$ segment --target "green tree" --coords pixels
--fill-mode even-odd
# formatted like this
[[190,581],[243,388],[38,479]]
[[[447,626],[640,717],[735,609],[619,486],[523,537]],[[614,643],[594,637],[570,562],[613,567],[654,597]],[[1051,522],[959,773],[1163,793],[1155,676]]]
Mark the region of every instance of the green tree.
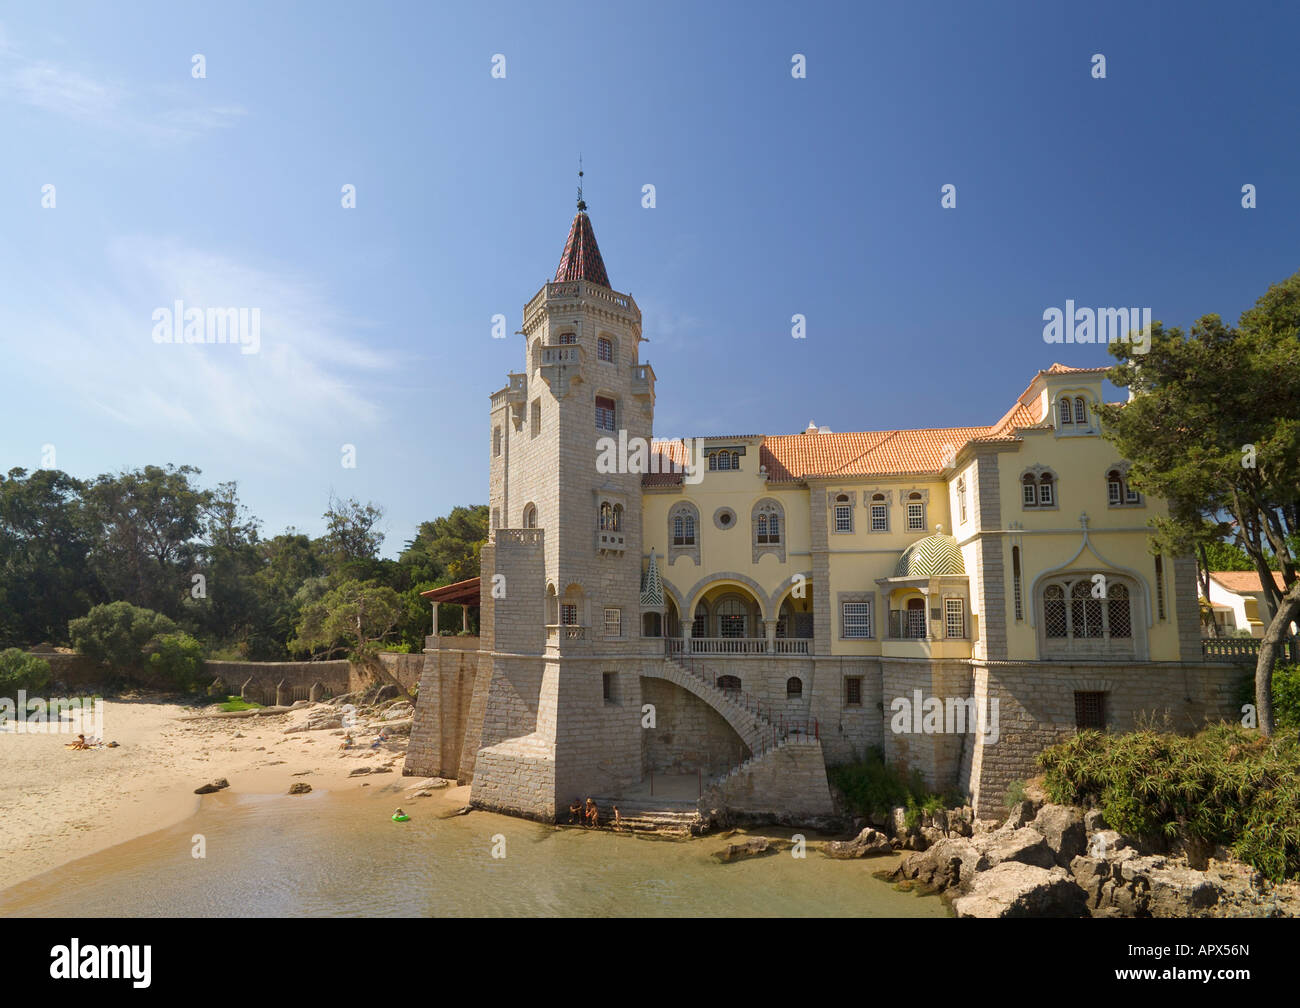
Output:
[[139,470],[97,477],[84,491],[89,520],[97,536],[88,560],[110,598],[125,601],[178,618],[197,569],[199,547],[197,541],[211,494],[192,485],[191,478],[200,472],[192,466],[148,466]]
[[414,539],[407,542],[398,562],[411,570],[411,583],[441,585],[480,576],[480,547],[488,539],[488,505],[456,506],[449,515],[421,523]]
[[23,690],[31,694],[43,691],[50,681],[51,671],[47,661],[16,648],[8,648],[0,652],[0,698],[16,699],[19,690]]
[[152,639],[144,647],[145,664],[151,673],[170,682],[180,689],[195,692],[201,684],[204,655],[204,648],[201,642],[184,632],[164,633]]
[[363,505],[354,499],[339,499],[331,495],[327,510],[323,516],[326,523],[325,547],[329,557],[332,570],[339,570],[352,563],[372,561],[376,558],[384,538],[383,532],[376,528],[383,515],[382,509],[372,503]]
[[[1300,579],[1292,546],[1300,524],[1300,360],[1300,273],[1270,289],[1234,328],[1224,325],[1217,315],[1205,315],[1187,333],[1155,324],[1148,354],[1133,354],[1129,343],[1113,343],[1110,351],[1121,361],[1107,375],[1115,385],[1130,389],[1130,402],[1099,408],[1106,434],[1133,464],[1129,477],[1137,488],[1168,500],[1169,517],[1153,520],[1157,547],[1174,554],[1189,554],[1231,535],[1250,558],[1262,581],[1264,606],[1271,615],[1261,645],[1256,670],[1256,706],[1262,732],[1274,732],[1271,680],[1274,661],[1292,620],[1300,618]],[[1279,592],[1270,573],[1274,563],[1281,572],[1284,589]]]
[[70,621],[69,630],[73,645],[78,652],[95,659],[114,671],[129,675],[142,669],[146,659],[146,646],[156,638],[176,631],[176,624],[165,615],[121,601],[94,606],[86,616]]
[[327,658],[344,653],[373,674],[390,682],[409,700],[414,700],[401,684],[389,674],[377,657],[385,642],[395,638],[404,610],[402,599],[392,588],[370,582],[346,581],[304,606],[295,637],[288,645],[291,651],[308,651],[316,658]]
[[210,642],[235,642],[244,654],[249,654],[249,639],[270,619],[269,602],[258,590],[256,579],[263,563],[258,548],[259,523],[239,501],[236,483],[221,483],[210,493],[203,510],[201,539],[198,554],[203,591],[199,593],[196,586],[191,588],[185,603],[185,611]]
[[87,528],[81,498],[83,483],[58,470],[38,470],[30,474],[19,467],[0,477],[0,644],[66,643],[68,620],[83,613],[105,596],[98,580],[88,567],[87,560],[93,539]]

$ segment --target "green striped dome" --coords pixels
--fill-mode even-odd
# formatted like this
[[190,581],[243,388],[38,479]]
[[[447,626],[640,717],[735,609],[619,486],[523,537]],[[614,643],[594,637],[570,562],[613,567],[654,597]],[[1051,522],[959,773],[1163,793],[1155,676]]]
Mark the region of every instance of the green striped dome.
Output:
[[955,539],[950,535],[936,534],[913,543],[901,555],[895,571],[895,577],[928,577],[965,574],[963,557]]

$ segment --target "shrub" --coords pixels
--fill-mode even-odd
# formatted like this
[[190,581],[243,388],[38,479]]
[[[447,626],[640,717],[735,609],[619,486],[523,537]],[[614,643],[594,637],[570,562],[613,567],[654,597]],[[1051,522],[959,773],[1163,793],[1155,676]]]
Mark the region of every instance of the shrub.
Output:
[[893,807],[905,807],[908,828],[915,827],[923,812],[928,814],[950,805],[961,804],[960,797],[939,795],[929,791],[919,770],[907,771],[905,767],[892,767],[885,764],[883,753],[877,748],[871,748],[863,759],[828,768],[828,781],[843,794],[852,812],[863,817],[879,819],[888,814]]
[[1026,794],[1024,781],[1020,780],[1012,781],[1008,787],[1005,800],[1007,808],[1011,809],[1025,801],[1027,796]]
[[38,657],[29,654],[17,648],[8,648],[0,652],[0,697],[16,699],[19,689],[31,694],[40,693],[49,683],[51,674],[48,662]]
[[1289,734],[1269,739],[1233,723],[1220,723],[1190,738],[1146,729],[1118,736],[1090,731],[1044,751],[1038,758],[1046,771],[1045,786],[1052,802],[1100,807],[1110,827],[1138,837],[1174,839],[1207,845],[1230,844],[1238,857],[1274,880],[1300,875],[1300,744]]
[[203,671],[204,649],[202,643],[183,631],[161,635],[150,641],[145,647],[148,669],[154,674],[163,678],[179,689],[193,691],[199,688]]
[[93,607],[86,616],[69,621],[69,633],[76,650],[105,664],[114,671],[128,673],[140,671],[145,664],[145,647],[153,639],[176,631],[176,626],[169,618],[156,612],[121,601]]

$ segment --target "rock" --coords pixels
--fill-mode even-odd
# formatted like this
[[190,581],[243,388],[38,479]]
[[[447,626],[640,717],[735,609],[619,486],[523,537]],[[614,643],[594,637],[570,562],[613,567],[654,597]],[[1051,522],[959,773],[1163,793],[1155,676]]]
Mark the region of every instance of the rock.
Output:
[[945,838],[945,834],[943,830],[932,826],[923,826],[920,831],[920,835],[925,844],[917,849],[925,849]]
[[1171,865],[1151,870],[1146,878],[1150,888],[1147,909],[1152,917],[1165,918],[1201,917],[1210,915],[1202,912],[1217,905],[1223,892],[1219,884],[1205,873],[1188,867]]
[[1086,898],[1084,892],[1064,870],[1058,867],[1048,869],[1018,862],[1005,862],[977,875],[970,893],[953,901],[953,908],[958,918],[1082,917],[1087,915]]
[[1044,804],[1030,825],[1032,829],[1044,836],[1057,864],[1063,867],[1068,866],[1074,857],[1085,853],[1086,837],[1082,815],[1073,807],[1051,804]]
[[1008,833],[1004,830],[989,835],[981,847],[993,867],[1003,863],[1013,862],[1045,868],[1055,866],[1055,857],[1043,835],[1032,828],[1024,827]]
[[291,795],[310,793],[313,790],[310,784],[303,782],[294,782],[287,793]]
[[194,793],[200,795],[212,793],[230,787],[228,782],[224,777],[210,782],[195,789]]
[[1086,894],[1090,911],[1101,906],[1101,888],[1109,878],[1109,866],[1102,860],[1080,855],[1071,860],[1069,870],[1076,883]]
[[1015,830],[1027,825],[1035,819],[1036,809],[1028,799],[1014,804],[1011,808],[1007,819],[1003,825],[1004,828]]
[[925,891],[963,890],[970,887],[978,872],[990,868],[987,857],[970,842],[959,838],[944,838],[926,851],[909,854],[890,875],[891,880],[905,879],[913,880]]
[[371,772],[374,774],[382,774],[394,772],[392,766],[381,766],[379,767],[375,767]]
[[730,844],[721,850],[714,852],[713,856],[723,863],[729,863],[737,860],[764,855],[775,850],[766,837],[754,837],[737,844]]
[[413,717],[414,710],[409,703],[403,702],[390,707],[382,715],[382,720],[389,721]]
[[1117,831],[1102,829],[1095,832],[1086,834],[1087,849],[1086,854],[1091,858],[1109,859],[1113,857],[1120,851],[1128,847],[1126,840]]
[[1084,815],[1083,819],[1085,832],[1089,835],[1108,828],[1103,815],[1100,809],[1090,809]]
[[832,841],[825,845],[824,851],[827,856],[836,859],[852,859],[892,853],[892,846],[888,837],[872,828],[868,827],[862,829],[855,839],[848,841]]

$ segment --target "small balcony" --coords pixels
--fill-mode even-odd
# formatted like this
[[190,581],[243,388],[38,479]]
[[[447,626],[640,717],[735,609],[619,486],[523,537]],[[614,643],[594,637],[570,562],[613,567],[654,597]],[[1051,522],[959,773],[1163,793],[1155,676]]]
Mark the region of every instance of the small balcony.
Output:
[[509,373],[509,384],[506,389],[506,401],[512,404],[521,405],[527,401],[527,375],[520,373]]
[[596,550],[621,553],[625,551],[626,545],[625,533],[618,531],[598,530],[596,534]]
[[631,391],[634,396],[641,399],[653,398],[655,383],[655,374],[650,364],[639,364],[632,367],[632,374]]

